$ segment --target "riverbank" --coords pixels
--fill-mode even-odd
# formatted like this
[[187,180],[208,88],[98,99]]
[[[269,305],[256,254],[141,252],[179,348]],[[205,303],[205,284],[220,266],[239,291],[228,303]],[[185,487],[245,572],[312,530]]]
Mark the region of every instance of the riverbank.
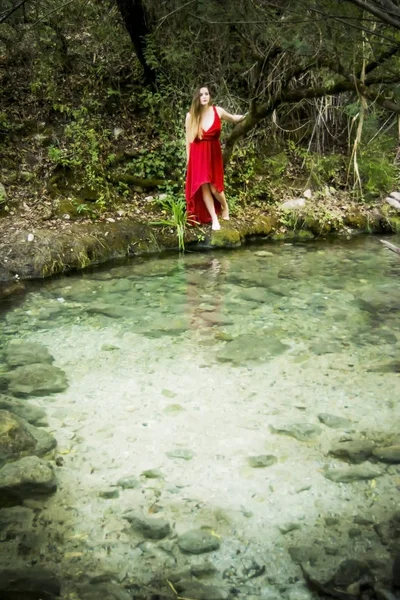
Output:
[[[72,220],[68,214],[61,218],[44,220],[40,213],[21,214],[0,218],[0,285],[3,296],[21,288],[20,282],[29,279],[39,279],[74,270],[79,270],[118,258],[144,256],[178,249],[178,239],[174,226],[161,226],[156,224],[167,217],[154,198],[148,197],[146,201],[146,210],[139,211],[139,216],[126,211],[110,212],[94,222],[85,218]],[[221,232],[212,232],[210,226],[187,227],[185,231],[185,248],[192,251],[218,247],[225,248],[238,247],[252,240],[274,241],[297,240],[303,241],[334,235],[351,236],[363,233],[386,234],[400,230],[400,218],[397,210],[385,203],[368,206],[338,196],[328,199],[296,199],[272,206],[265,210],[252,207],[241,211],[228,222],[223,222]]]

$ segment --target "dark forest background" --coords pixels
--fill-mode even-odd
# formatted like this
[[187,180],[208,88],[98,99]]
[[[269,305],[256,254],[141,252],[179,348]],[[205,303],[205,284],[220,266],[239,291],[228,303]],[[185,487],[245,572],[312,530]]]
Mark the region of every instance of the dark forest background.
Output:
[[337,191],[367,204],[396,188],[400,101],[400,2],[394,0],[181,0],[2,0],[0,11],[0,58],[1,78],[0,101],[0,203],[4,213],[11,214],[24,204],[55,213],[94,217],[128,203],[133,208],[143,195],[156,190],[178,197],[182,194],[185,170],[184,120],[195,86],[209,85],[215,103],[234,113],[247,113],[246,119],[237,126],[224,126],[223,144],[229,198],[234,211],[247,206],[265,206],[288,194],[296,195],[309,187],[322,197]]

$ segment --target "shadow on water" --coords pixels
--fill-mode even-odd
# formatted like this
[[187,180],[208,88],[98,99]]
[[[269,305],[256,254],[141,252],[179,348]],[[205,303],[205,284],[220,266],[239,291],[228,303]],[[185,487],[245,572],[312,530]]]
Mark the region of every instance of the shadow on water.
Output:
[[[22,481],[13,507],[0,509],[0,598],[63,598],[71,600],[175,598],[214,600],[233,598],[306,600],[320,596],[356,600],[391,600],[399,596],[400,515],[398,511],[400,440],[398,432],[400,268],[397,257],[382,249],[377,238],[359,239],[343,243],[259,245],[230,253],[218,252],[122,263],[27,285],[25,294],[2,303],[0,396],[1,406],[27,418],[29,406],[32,426],[18,420],[12,424],[15,437],[10,441],[11,422],[0,416],[0,450],[17,459],[19,451],[29,454],[33,435],[42,449],[49,443],[45,431],[57,437],[59,447],[41,458],[57,473],[58,491],[50,496],[37,482]],[[44,347],[55,359],[54,365],[67,373],[68,386],[65,392],[43,387],[48,373]],[[17,483],[5,479],[0,470],[0,487],[4,498]],[[10,341],[19,347],[10,352]]]

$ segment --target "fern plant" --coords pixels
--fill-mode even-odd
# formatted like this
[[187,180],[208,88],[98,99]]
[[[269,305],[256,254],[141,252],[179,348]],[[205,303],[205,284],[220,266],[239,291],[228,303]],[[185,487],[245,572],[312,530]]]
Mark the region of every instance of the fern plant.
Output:
[[168,195],[166,198],[160,199],[157,202],[165,212],[169,213],[169,217],[153,223],[154,224],[168,226],[175,228],[178,240],[178,247],[180,252],[185,252],[185,233],[187,222],[186,202],[182,196],[173,197]]

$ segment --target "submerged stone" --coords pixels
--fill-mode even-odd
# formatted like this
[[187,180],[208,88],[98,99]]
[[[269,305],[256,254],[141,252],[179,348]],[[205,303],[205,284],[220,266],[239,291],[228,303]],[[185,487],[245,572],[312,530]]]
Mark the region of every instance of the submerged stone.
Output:
[[128,520],[134,530],[138,531],[146,538],[158,540],[162,539],[169,535],[171,529],[170,525],[166,520],[153,518],[144,517],[133,512],[128,512],[123,515],[124,519]]
[[110,582],[106,582],[102,583],[98,583],[86,584],[79,589],[79,600],[132,600],[132,594],[123,587],[117,584]]
[[192,580],[187,581],[180,581],[175,585],[179,593],[179,597],[194,600],[227,600],[231,597],[229,591],[217,586],[204,584],[200,582]]
[[38,343],[28,342],[24,340],[15,340],[10,343],[6,349],[5,356],[5,360],[9,366],[14,367],[38,363],[50,364],[55,360],[46,347]]
[[382,462],[396,464],[400,464],[400,444],[391,446],[379,448],[374,449],[373,456]]
[[352,422],[348,419],[338,416],[333,415],[328,413],[321,413],[317,415],[320,422],[321,422],[328,427],[335,429],[348,429],[352,426]]
[[118,480],[117,485],[123,489],[134,489],[140,487],[140,483],[138,479],[136,477],[132,476],[128,476]]
[[371,455],[375,447],[375,443],[367,440],[356,440],[352,441],[336,442],[329,451],[330,455],[347,460],[350,462],[357,464],[366,461]]
[[29,403],[28,401],[23,401],[0,394],[0,410],[6,410],[24,419],[34,425],[40,425],[42,426],[46,424],[46,412],[42,409]]
[[273,358],[282,354],[289,349],[288,345],[275,338],[268,335],[268,331],[262,334],[241,334],[228,343],[218,352],[216,357],[219,362],[231,362],[237,365],[251,361],[255,361],[260,362],[273,359]]
[[20,418],[5,410],[0,410],[0,466],[8,461],[16,459],[25,454],[33,454],[37,444],[36,440],[28,430],[25,423]]
[[21,366],[10,372],[1,374],[0,378],[4,378],[8,383],[8,390],[16,396],[43,395],[60,392],[64,391],[68,386],[66,375],[61,369],[48,364],[30,364],[32,365]]
[[362,466],[351,467],[344,469],[327,469],[324,474],[326,478],[334,482],[349,483],[362,480],[374,479],[383,475],[385,471],[371,465],[360,465]]
[[56,478],[53,471],[46,462],[35,456],[28,456],[14,462],[7,464],[0,469],[0,498],[5,499],[13,499],[18,501],[23,499],[46,495],[53,493],[57,488]]
[[310,441],[315,440],[317,436],[321,434],[322,428],[318,425],[311,424],[307,423],[298,423],[286,426],[282,426],[277,428],[270,426],[271,432],[292,437],[300,441]]
[[28,567],[24,569],[12,569],[0,570],[0,597],[5,599],[14,600],[41,600],[39,599],[53,600],[61,596],[61,581],[52,572],[38,567]]
[[252,468],[264,468],[272,465],[276,463],[277,462],[277,458],[273,455],[259,455],[257,456],[252,456],[247,459],[249,464]]
[[214,534],[202,529],[196,529],[186,532],[178,537],[178,545],[181,551],[185,553],[196,554],[200,554],[213,551],[219,549],[220,545],[219,539]]
[[108,317],[117,319],[124,318],[135,318],[135,312],[131,308],[123,306],[119,306],[111,305],[99,302],[90,305],[86,308],[86,312],[94,314],[100,314]]
[[191,450],[182,448],[178,448],[170,451],[167,451],[166,454],[169,458],[174,458],[186,460],[190,460],[193,458],[194,454]]

